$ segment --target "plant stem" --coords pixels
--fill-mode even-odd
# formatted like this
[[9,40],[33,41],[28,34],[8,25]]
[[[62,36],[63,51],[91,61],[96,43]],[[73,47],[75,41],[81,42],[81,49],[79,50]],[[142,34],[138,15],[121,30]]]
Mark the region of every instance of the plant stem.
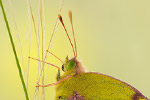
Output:
[[15,57],[17,65],[18,71],[19,71],[19,75],[21,80],[24,91],[25,92],[26,100],[30,100],[29,99],[27,91],[23,77],[21,69],[17,55],[15,48],[15,47],[11,33],[8,22],[6,16],[4,8],[2,2],[2,0],[0,0],[0,4],[4,18],[8,32],[10,40],[12,47]]

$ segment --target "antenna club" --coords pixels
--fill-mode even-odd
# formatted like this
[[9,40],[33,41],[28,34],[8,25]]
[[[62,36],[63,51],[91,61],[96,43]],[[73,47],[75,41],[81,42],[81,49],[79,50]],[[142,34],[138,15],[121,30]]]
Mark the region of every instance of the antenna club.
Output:
[[68,12],[69,15],[72,15],[72,11],[70,9]]
[[71,24],[72,22],[72,12],[70,11],[69,10],[68,14]]
[[62,17],[59,13],[58,16],[58,17],[61,22],[63,22]]

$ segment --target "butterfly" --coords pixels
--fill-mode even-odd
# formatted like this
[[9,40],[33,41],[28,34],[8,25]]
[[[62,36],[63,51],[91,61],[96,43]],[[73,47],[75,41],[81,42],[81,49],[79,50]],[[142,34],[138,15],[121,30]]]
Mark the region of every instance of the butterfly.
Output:
[[73,27],[72,20],[72,14],[73,13],[69,12],[70,22],[71,22],[74,39],[75,49],[74,48],[70,38],[68,34],[60,14],[58,17],[63,26],[65,30],[69,40],[72,47],[73,48],[74,56],[73,58],[69,59],[68,56],[65,58],[65,60],[62,65],[62,71],[64,71],[63,75],[60,75],[60,68],[58,68],[58,73],[56,78],[57,80],[57,82],[52,84],[44,85],[40,85],[38,84],[37,86],[45,87],[49,86],[56,85],[56,93],[55,100],[149,100],[148,98],[144,96],[141,92],[132,86],[120,80],[110,76],[96,72],[87,72],[82,64],[77,58],[77,53],[76,44]]

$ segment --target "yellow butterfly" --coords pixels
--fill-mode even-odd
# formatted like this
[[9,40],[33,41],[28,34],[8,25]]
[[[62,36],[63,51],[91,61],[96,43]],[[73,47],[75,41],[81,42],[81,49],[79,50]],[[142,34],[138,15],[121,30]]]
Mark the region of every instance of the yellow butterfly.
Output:
[[74,57],[70,59],[69,60],[68,55],[63,63],[62,68],[63,72],[64,70],[64,75],[60,75],[60,70],[58,67],[57,81],[56,83],[45,85],[39,85],[37,86],[45,87],[53,85],[56,85],[56,93],[55,100],[150,100],[142,94],[142,93],[132,86],[124,82],[110,76],[95,72],[86,72],[83,66],[79,60],[77,58],[77,54],[76,43],[73,29],[72,18],[72,14],[73,13],[69,12],[70,20],[71,22],[74,39],[75,47],[75,51],[73,45],[69,36],[66,29],[61,16],[60,15],[58,16],[60,21],[62,24],[65,30],[71,45],[73,49],[74,55]]

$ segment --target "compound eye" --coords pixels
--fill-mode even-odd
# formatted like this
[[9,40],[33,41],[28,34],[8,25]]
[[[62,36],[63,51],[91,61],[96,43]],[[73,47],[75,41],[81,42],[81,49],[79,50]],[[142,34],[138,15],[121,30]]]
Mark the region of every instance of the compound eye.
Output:
[[62,66],[62,70],[64,71],[64,63]]
[[76,62],[72,60],[70,60],[67,64],[66,68],[67,70],[68,71],[69,71],[75,68],[76,64]]

